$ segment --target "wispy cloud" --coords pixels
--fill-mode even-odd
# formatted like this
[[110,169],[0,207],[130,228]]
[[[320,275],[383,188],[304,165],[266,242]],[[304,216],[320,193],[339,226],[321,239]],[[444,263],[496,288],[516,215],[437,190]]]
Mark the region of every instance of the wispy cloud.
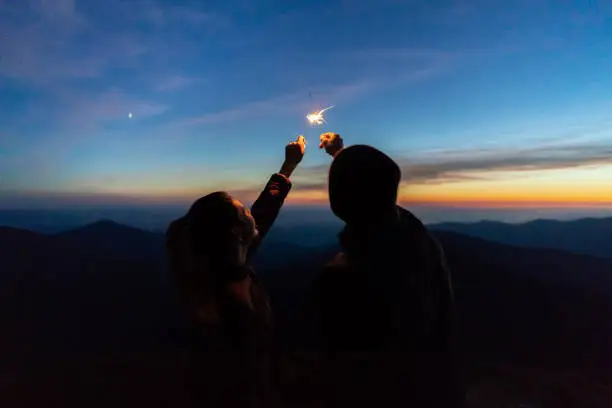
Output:
[[[146,96],[146,91],[134,95],[130,91],[145,84],[150,90],[169,91],[181,89],[202,80],[193,76],[173,74],[165,71],[176,72],[172,67],[142,71],[142,62],[159,55],[159,37],[164,33],[154,28],[146,31],[147,35],[130,20],[133,16],[141,16],[143,10],[159,10],[170,24],[201,21],[205,18],[196,10],[180,8],[154,1],[140,2],[127,2],[111,0],[102,7],[101,3],[87,2],[78,3],[73,0],[22,0],[13,2],[0,2],[0,82],[5,78],[11,79],[26,92],[37,91],[36,98],[31,98],[19,115],[15,115],[4,127],[11,126],[18,130],[28,126],[28,122],[36,121],[48,123],[45,134],[63,132],[62,125],[82,125],[81,132],[93,131],[95,126],[114,119],[127,117],[129,111],[139,118],[160,114],[167,109],[166,104],[155,101],[156,96]],[[131,72],[135,73],[135,84],[116,78],[115,72]],[[138,4],[152,6],[138,10],[127,10]],[[116,23],[118,30],[108,30],[108,21]]]
[[[541,146],[525,149],[510,149],[506,148],[440,152],[434,153],[429,157],[394,157],[402,171],[402,179],[404,184],[441,184],[479,180],[486,180],[501,173],[530,172],[579,168],[594,166],[612,165],[612,144],[583,144],[548,146]],[[298,188],[311,189],[315,190],[326,188],[328,165],[322,165],[302,169],[299,176]]]
[[[276,97],[252,102],[234,108],[206,114],[185,119],[183,123],[194,125],[212,124],[236,121],[274,115],[291,113],[302,114],[309,108],[304,97],[304,92],[295,92]],[[374,85],[372,82],[363,81],[355,83],[334,86],[317,92],[317,98],[322,101],[334,101],[334,103],[340,103],[360,96],[370,91]]]
[[[394,157],[402,171],[402,184],[406,186],[425,185],[447,185],[475,181],[497,180],[506,173],[509,178],[516,179],[516,172],[525,172],[525,175],[537,175],[539,171],[562,170],[612,165],[612,144],[568,144],[553,146],[536,146],[530,149],[495,149],[443,151],[433,154],[429,157]],[[294,191],[292,195],[296,200],[318,202],[325,199],[326,195],[329,164],[301,168],[293,177]],[[257,183],[251,184],[235,180],[208,190],[221,189],[228,189],[242,200],[251,201],[256,198],[262,186]],[[191,197],[187,195],[182,198]],[[479,200],[475,198],[475,203]]]
[[[323,87],[309,88],[317,96],[317,100],[323,105],[335,105],[355,101],[375,91],[381,90],[387,87],[404,85],[425,80],[443,72],[450,67],[449,61],[450,57],[444,59],[440,58],[424,61],[420,52],[415,52],[415,57],[421,62],[417,67],[408,62],[404,64],[394,64],[393,75],[385,75],[385,72],[378,72],[378,76],[374,75],[365,75],[350,82]],[[202,125],[236,121],[281,114],[302,114],[312,107],[307,104],[304,98],[304,90],[243,104],[233,108],[204,114],[185,119],[184,123]],[[401,50],[378,50],[382,53],[401,53]],[[405,54],[410,54],[409,50],[404,50]],[[358,53],[352,57],[359,57],[360,53]],[[423,51],[424,56],[429,54]]]
[[163,104],[136,98],[127,94],[118,88],[111,88],[96,94],[82,94],[70,92],[62,93],[61,101],[65,103],[63,111],[64,112],[62,120],[66,125],[77,125],[89,127],[98,125],[110,121],[116,121],[120,119],[127,118],[128,113],[132,113],[135,119],[140,118],[145,118],[158,115],[166,111],[168,107]]
[[213,11],[207,11],[190,7],[171,4],[163,4],[159,2],[148,0],[133,2],[133,5],[124,5],[125,8],[130,7],[131,11],[139,10],[138,17],[146,21],[159,27],[165,27],[174,23],[183,24],[198,25],[207,24],[211,25],[224,24],[228,22],[225,17]]
[[377,49],[372,49],[353,51],[346,53],[346,57],[354,59],[375,61],[380,59],[393,60],[410,60],[427,61],[445,59],[456,57],[458,55],[463,55],[467,52],[463,50],[446,50],[422,48],[375,48]]
[[158,81],[154,87],[156,91],[164,92],[169,91],[175,91],[183,89],[192,85],[200,84],[206,81],[202,78],[195,77],[183,75],[172,75],[164,78]]
[[417,162],[404,158],[399,160],[406,181],[420,183],[440,183],[469,178],[486,179],[488,173],[507,172],[519,172],[556,170],[612,164],[612,144],[575,144],[518,149],[495,149],[442,153],[433,160]]
[[[113,69],[126,67],[148,55],[157,56],[162,49],[168,46],[166,30],[187,25],[196,26],[200,29],[227,22],[222,16],[187,7],[181,7],[152,0],[128,2],[113,0],[105,1],[101,10],[102,3],[83,2],[79,8],[74,0],[21,0],[17,2],[0,3],[0,26],[2,30],[0,37],[0,76],[21,80],[38,86],[52,84],[57,85],[59,81],[99,78]],[[144,21],[154,28],[146,30],[145,36],[136,21]],[[172,31],[176,42],[190,44],[185,38],[176,38],[176,31]],[[107,27],[110,20],[118,29],[109,31]]]
[[32,1],[24,0],[23,3],[30,3],[34,10],[35,10],[42,14],[47,18],[73,19],[78,17],[77,16],[75,5],[75,0],[52,0]]
[[[394,157],[402,169],[404,186],[417,186],[443,184],[448,186],[457,183],[492,180],[509,173],[511,179],[516,179],[516,171],[537,176],[541,171],[573,169],[612,165],[612,144],[575,144],[552,147],[536,146],[530,149],[491,149],[439,152],[428,157]],[[12,192],[5,190],[5,196],[13,199],[21,197],[35,202],[52,196],[56,202],[95,203],[178,203],[187,204],[205,191],[227,190],[241,200],[250,202],[256,198],[262,187],[262,183],[229,178],[217,184],[174,185],[167,183],[160,185],[144,175],[136,175],[134,180],[143,179],[136,184],[122,178],[117,180],[108,179],[97,186],[105,186],[97,190],[89,188],[87,193],[81,189],[71,190],[53,195],[44,188],[46,175],[50,170],[41,155],[41,161],[33,166],[25,176],[32,182],[34,175],[42,181],[32,186],[32,192]],[[328,165],[299,168],[293,179],[294,187],[290,201],[297,203],[320,203],[326,199]],[[167,175],[168,180],[185,179],[181,172]],[[479,206],[479,198],[471,197],[470,205]],[[492,202],[490,193],[483,202]],[[0,189],[0,207],[2,204],[2,189]],[[585,196],[583,204],[588,204],[589,198]],[[504,200],[497,200],[496,205],[502,205]]]
[[296,110],[293,104],[297,99],[296,95],[290,94],[271,99],[263,100],[247,103],[238,107],[191,117],[184,120],[184,123],[190,125],[204,125],[236,121],[269,115],[273,113],[287,113]]
[[109,33],[98,28],[95,23],[76,10],[74,2],[69,0],[41,1],[26,0],[8,5],[0,15],[0,24],[4,32],[0,39],[0,76],[23,80],[35,85],[46,85],[62,80],[98,77],[110,67],[123,65],[127,60],[145,53],[146,47],[135,37],[128,37],[114,33]]

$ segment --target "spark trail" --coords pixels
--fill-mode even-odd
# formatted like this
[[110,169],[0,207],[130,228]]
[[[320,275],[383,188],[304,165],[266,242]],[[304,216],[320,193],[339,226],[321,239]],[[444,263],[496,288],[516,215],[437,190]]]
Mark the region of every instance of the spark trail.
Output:
[[319,111],[313,112],[306,115],[306,118],[310,125],[321,125],[325,123],[326,123],[324,115],[325,112],[333,108],[334,108],[334,106],[330,106],[328,107],[323,109]]

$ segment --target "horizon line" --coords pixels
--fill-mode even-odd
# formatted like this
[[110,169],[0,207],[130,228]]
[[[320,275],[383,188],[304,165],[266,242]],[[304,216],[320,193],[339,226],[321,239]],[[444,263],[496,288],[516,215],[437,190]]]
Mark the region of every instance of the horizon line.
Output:
[[[538,201],[506,200],[502,201],[490,200],[431,201],[426,200],[398,200],[398,206],[438,209],[483,209],[498,210],[559,209],[612,209],[612,202],[574,201]],[[194,201],[166,202],[142,200],[128,201],[116,201],[96,202],[60,202],[44,205],[14,205],[0,206],[0,211],[38,211],[71,210],[127,208],[175,208],[189,206]],[[321,200],[288,200],[282,208],[329,209],[329,202]],[[251,205],[254,200],[244,200],[245,204]]]

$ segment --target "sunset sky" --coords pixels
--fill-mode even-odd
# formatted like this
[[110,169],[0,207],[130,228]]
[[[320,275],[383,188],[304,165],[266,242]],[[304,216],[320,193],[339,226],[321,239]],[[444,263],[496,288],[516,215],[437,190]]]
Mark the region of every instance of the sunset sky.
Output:
[[[120,205],[170,205],[187,203],[212,190],[226,190],[249,202],[282,162],[284,145],[302,132],[309,142],[302,167],[295,173],[291,204],[325,204],[328,157],[316,148],[321,131],[339,132],[348,144],[372,144],[392,156],[403,167],[402,203],[437,206],[506,207],[611,207],[612,199],[612,1],[430,1],[406,0],[282,1],[254,0],[190,2],[142,0],[0,0],[0,208],[33,208]],[[309,128],[303,118],[307,112],[335,104],[322,128]]]

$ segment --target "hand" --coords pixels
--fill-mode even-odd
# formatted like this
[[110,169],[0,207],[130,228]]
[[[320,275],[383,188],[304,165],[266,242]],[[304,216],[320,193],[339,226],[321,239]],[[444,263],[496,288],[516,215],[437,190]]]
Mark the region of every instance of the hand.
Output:
[[327,132],[320,135],[320,148],[325,149],[326,153],[327,153],[333,157],[337,155],[339,151],[343,149],[344,146],[343,141],[339,134],[331,132]]
[[288,177],[291,175],[291,174],[302,160],[305,152],[306,142],[305,138],[301,134],[295,141],[288,144],[285,149],[285,161],[281,169],[280,173]]
[[300,134],[295,141],[288,144],[285,149],[285,163],[296,166],[300,163],[304,155],[306,143],[305,138]]

